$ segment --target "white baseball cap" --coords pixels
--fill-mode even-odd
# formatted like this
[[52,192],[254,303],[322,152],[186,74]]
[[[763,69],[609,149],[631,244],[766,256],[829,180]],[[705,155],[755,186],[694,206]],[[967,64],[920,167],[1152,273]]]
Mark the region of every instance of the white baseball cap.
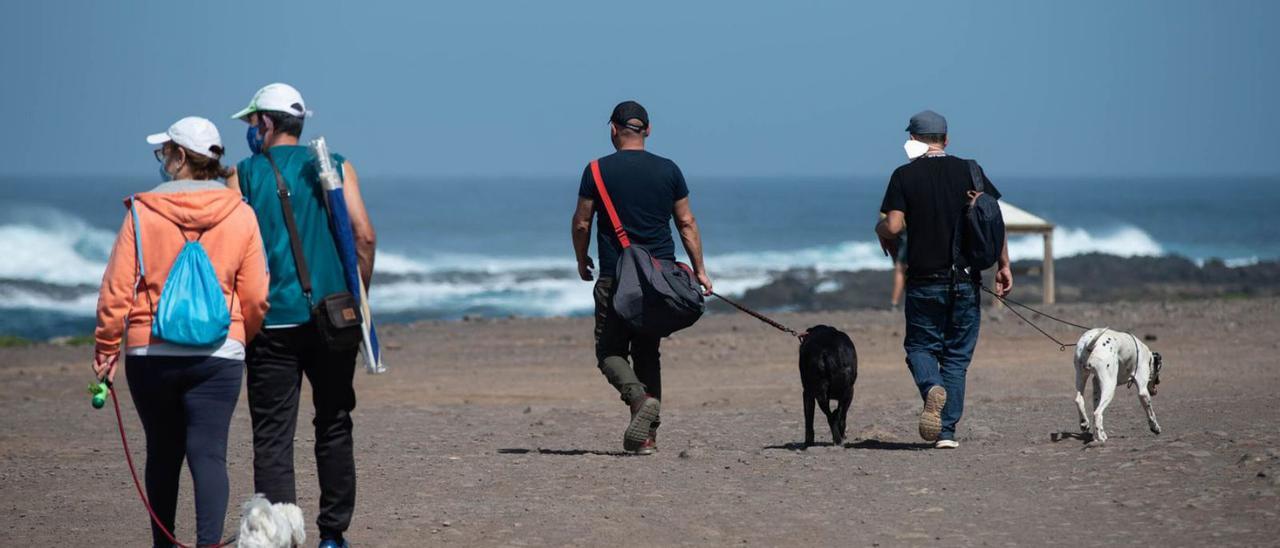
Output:
[[283,83],[274,83],[266,86],[257,91],[248,106],[232,116],[233,119],[239,119],[243,120],[253,113],[261,111],[274,111],[286,113],[298,117],[306,118],[312,115],[311,111],[306,110],[305,104],[301,95],[294,87]]
[[171,141],[191,151],[206,157],[217,159],[221,156],[223,150],[219,132],[214,124],[207,119],[193,116],[183,118],[172,125],[166,132],[149,135],[146,139],[149,144],[156,145]]

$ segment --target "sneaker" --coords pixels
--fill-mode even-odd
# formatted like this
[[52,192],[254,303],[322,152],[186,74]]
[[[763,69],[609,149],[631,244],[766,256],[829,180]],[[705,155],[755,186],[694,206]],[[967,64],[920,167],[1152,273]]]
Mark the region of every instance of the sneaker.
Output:
[[660,423],[658,420],[652,423],[649,432],[649,436],[645,443],[640,446],[641,447],[634,452],[639,455],[651,455],[657,451],[656,438],[657,429]]
[[958,441],[954,440],[940,439],[935,444],[935,449],[955,449],[959,447]]
[[351,544],[344,539],[322,539],[318,547],[319,548],[351,548]]
[[651,455],[655,453],[657,449],[656,445],[656,441],[654,438],[650,437],[638,448],[633,453],[637,455]]
[[660,402],[655,398],[647,395],[631,404],[631,419],[627,428],[624,433],[624,451],[638,451],[649,440],[653,423],[659,420]]
[[935,385],[929,389],[926,395],[924,406],[920,414],[918,427],[920,436],[926,441],[937,441],[941,431],[941,412],[945,404],[947,395],[945,389],[941,386]]

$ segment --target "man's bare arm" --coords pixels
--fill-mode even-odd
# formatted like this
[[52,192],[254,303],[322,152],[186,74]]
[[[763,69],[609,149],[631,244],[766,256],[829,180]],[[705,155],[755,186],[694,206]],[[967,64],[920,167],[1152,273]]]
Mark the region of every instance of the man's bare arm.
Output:
[[880,242],[882,249],[886,255],[893,257],[897,257],[898,245],[898,241],[902,233],[905,229],[905,217],[904,212],[897,210],[892,210],[887,212],[886,216],[877,223],[875,230]]
[[882,239],[897,239],[905,228],[905,216],[902,211],[892,210],[876,225],[876,233]]
[[712,284],[705,267],[701,238],[698,226],[690,205],[689,198],[685,197],[674,203],[673,210],[673,216],[684,247],[689,257],[696,276],[708,295],[712,290]]
[[1011,292],[1013,285],[1013,276],[1011,270],[1007,235],[1002,248],[1001,256],[997,263],[996,282],[996,292],[1001,296],[1006,296]]
[[594,199],[580,196],[571,222],[571,235],[580,278],[585,281],[591,281],[593,276],[591,270],[594,265],[589,255],[590,237],[594,207]]

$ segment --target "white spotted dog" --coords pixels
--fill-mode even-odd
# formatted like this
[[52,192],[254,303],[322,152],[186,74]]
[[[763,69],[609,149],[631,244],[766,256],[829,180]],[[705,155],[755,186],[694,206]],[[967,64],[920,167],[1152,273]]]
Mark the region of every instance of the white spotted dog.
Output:
[[1093,376],[1093,426],[1095,440],[1105,443],[1107,436],[1104,427],[1103,414],[1113,398],[1117,386],[1122,379],[1130,386],[1137,385],[1139,401],[1146,412],[1150,430],[1157,435],[1161,432],[1151,402],[1151,397],[1156,394],[1161,366],[1161,354],[1153,352],[1133,335],[1105,328],[1095,328],[1083,334],[1077,343],[1074,362],[1076,375],[1076,391],[1075,398],[1080,418],[1080,427],[1083,432],[1089,432],[1091,424],[1086,407],[1083,393],[1086,382]]

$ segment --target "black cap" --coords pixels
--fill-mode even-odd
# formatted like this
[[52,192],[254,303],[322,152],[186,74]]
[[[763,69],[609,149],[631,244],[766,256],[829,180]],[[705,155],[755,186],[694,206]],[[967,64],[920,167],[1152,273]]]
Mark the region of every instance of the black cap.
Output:
[[[639,132],[648,128],[649,124],[649,119],[646,109],[641,105],[634,101],[625,101],[615,106],[610,117],[610,122],[622,127],[626,127],[635,131]],[[631,120],[637,120],[641,123],[638,125],[631,123]]]
[[910,119],[906,131],[914,135],[939,134],[947,134],[947,123],[945,118],[941,115],[931,110],[926,110],[913,115]]

